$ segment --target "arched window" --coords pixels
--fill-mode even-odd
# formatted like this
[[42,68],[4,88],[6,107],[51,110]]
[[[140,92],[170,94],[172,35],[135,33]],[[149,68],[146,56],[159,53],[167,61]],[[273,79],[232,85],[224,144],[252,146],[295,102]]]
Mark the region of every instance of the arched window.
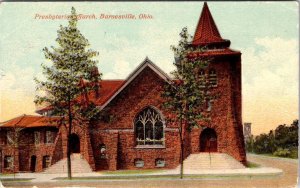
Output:
[[161,116],[155,109],[148,107],[147,107],[136,116],[134,123],[135,129],[135,133],[136,141],[137,145],[163,145],[164,143],[164,124]]
[[209,82],[211,86],[216,87],[217,85],[217,75],[215,70],[213,69],[212,68],[209,72]]

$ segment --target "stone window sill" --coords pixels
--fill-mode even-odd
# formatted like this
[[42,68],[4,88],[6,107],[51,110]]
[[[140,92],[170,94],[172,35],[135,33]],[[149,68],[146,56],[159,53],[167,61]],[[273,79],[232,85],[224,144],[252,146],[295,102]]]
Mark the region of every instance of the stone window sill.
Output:
[[137,149],[164,149],[167,148],[163,145],[138,145],[134,148]]

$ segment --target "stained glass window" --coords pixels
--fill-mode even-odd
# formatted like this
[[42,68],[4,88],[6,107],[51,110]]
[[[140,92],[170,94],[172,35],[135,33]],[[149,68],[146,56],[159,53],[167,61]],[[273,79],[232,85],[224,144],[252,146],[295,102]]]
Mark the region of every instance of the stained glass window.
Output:
[[137,145],[163,145],[164,143],[164,126],[163,121],[161,116],[155,109],[148,107],[139,113],[134,122],[135,122],[135,131],[136,141]]

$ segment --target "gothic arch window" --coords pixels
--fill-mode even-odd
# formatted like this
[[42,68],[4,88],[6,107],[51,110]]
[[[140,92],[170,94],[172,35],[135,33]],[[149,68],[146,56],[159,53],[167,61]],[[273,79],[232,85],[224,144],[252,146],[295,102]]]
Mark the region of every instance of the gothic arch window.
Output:
[[135,132],[136,144],[139,145],[164,145],[164,122],[159,112],[158,112],[154,109],[150,107],[147,107],[139,113],[136,117],[134,121]]
[[212,70],[209,70],[209,83],[212,87],[216,87],[217,85],[217,75],[215,70],[214,69],[210,69]]

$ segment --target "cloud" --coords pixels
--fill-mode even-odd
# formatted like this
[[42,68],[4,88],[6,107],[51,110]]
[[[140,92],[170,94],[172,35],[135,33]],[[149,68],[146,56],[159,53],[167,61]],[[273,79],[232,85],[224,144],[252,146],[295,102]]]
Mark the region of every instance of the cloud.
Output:
[[5,76],[0,79],[0,122],[13,118],[18,115],[26,113],[29,114],[34,114],[35,106],[33,102],[34,98],[34,86],[33,79],[34,73],[32,69],[30,68],[21,69],[21,68],[15,65],[13,71],[9,71],[5,72]]
[[112,72],[105,73],[103,76],[103,79],[124,79],[129,75],[131,71],[133,71],[132,67],[130,66],[129,62],[128,62],[124,60],[116,60],[116,63],[114,63]]
[[297,40],[289,39],[264,37],[256,39],[255,40],[257,47],[255,48],[242,49],[243,83],[243,120],[248,121],[253,123],[253,130],[256,134],[273,129],[278,125],[284,123],[288,124],[298,117],[298,44]]

